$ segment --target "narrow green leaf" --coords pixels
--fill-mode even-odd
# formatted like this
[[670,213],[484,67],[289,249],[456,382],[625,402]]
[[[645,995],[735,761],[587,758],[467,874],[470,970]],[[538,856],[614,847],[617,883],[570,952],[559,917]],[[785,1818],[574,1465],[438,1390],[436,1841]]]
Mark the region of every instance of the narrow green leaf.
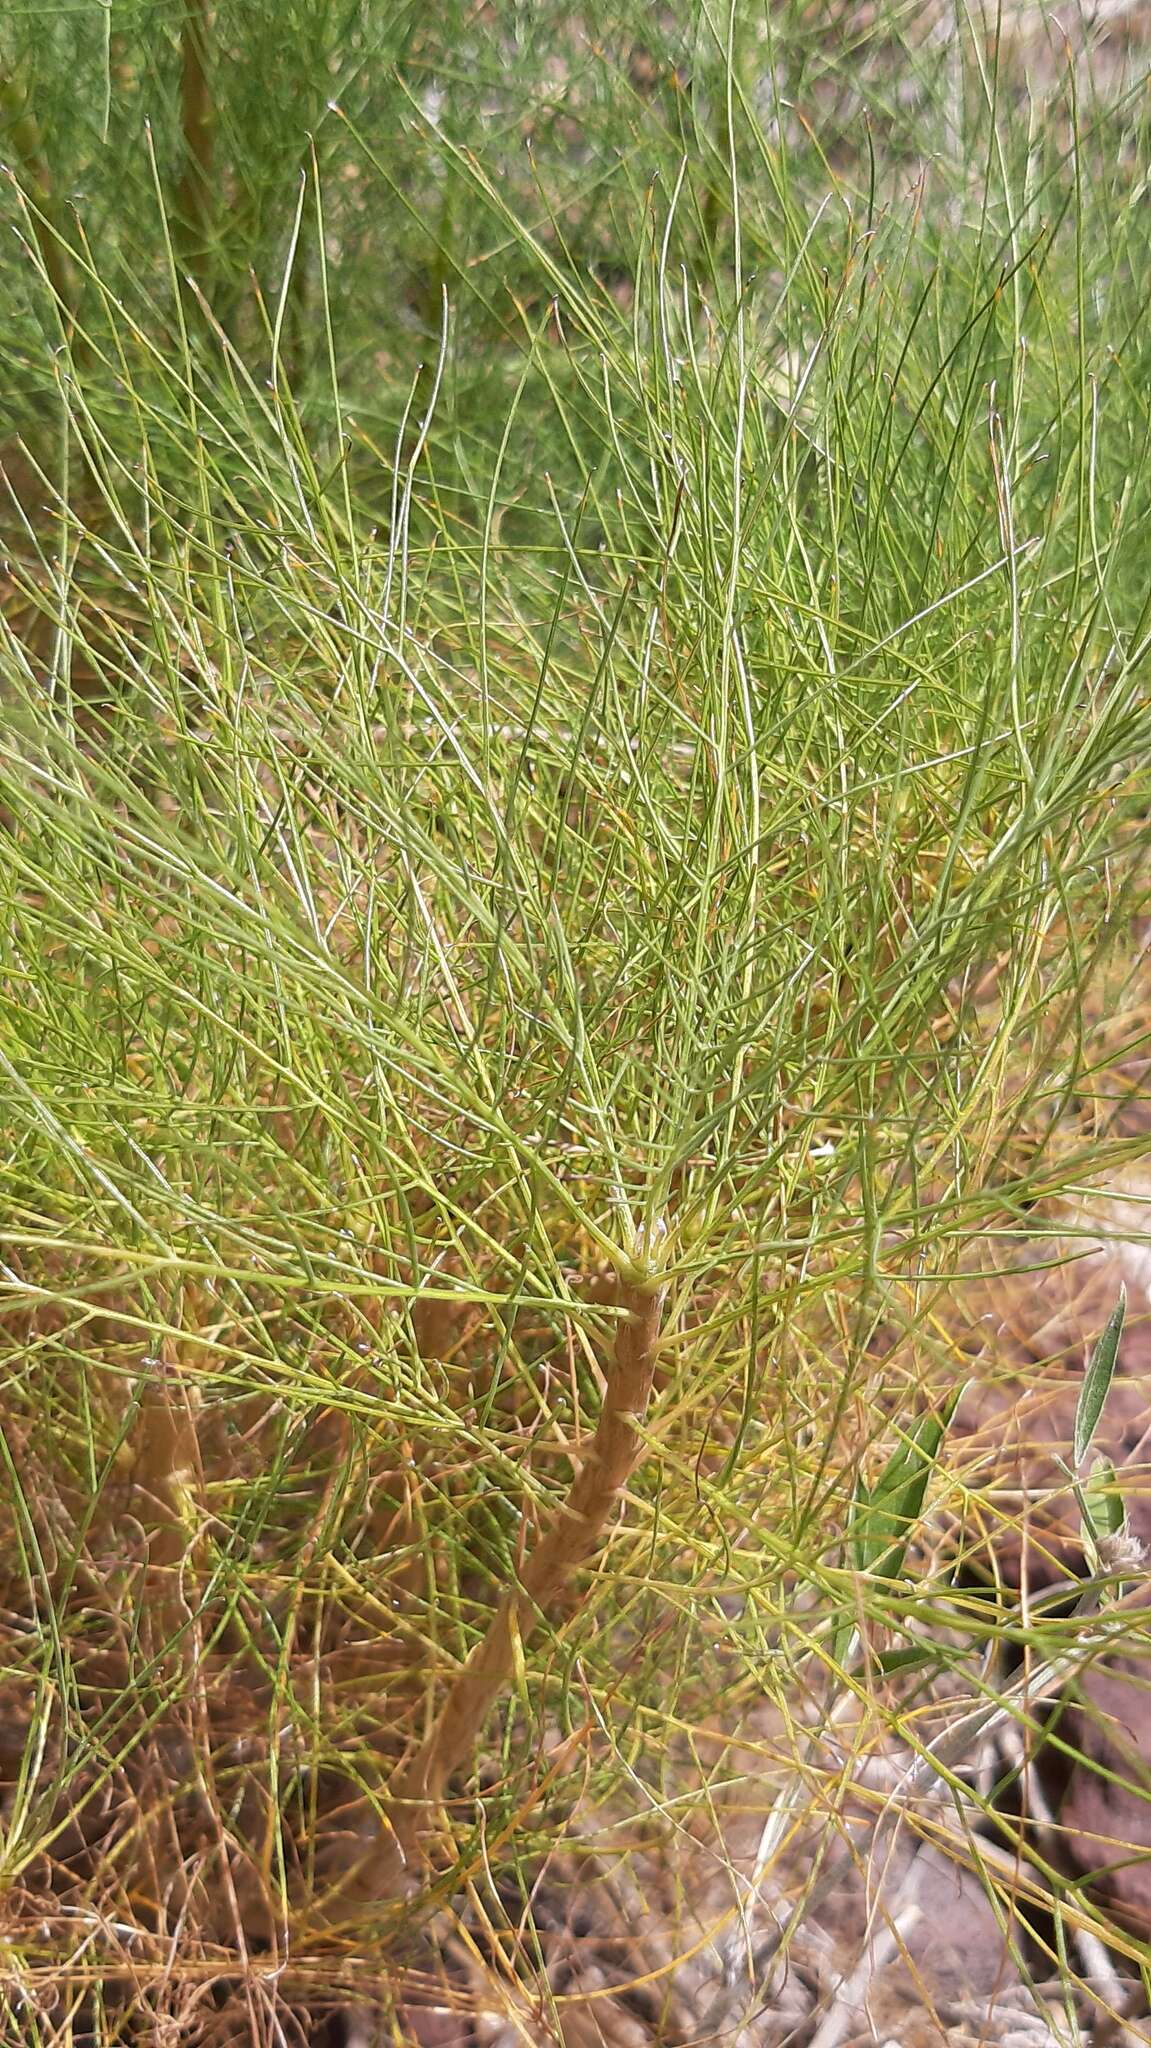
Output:
[[897,1577],[902,1569],[910,1534],[920,1516],[932,1468],[964,1388],[956,1389],[940,1414],[925,1414],[893,1454],[872,1488],[858,1487],[852,1507],[850,1530],[856,1569],[887,1578]]
[[876,1668],[884,1675],[903,1673],[935,1664],[938,1660],[938,1651],[924,1647],[907,1647],[888,1650],[875,1658]]
[[1112,1382],[1126,1310],[1126,1290],[1121,1286],[1116,1305],[1093,1351],[1085,1372],[1076,1410],[1073,1445],[1073,1459],[1077,1469],[1090,1446]]
[[833,1627],[830,1644],[830,1656],[833,1663],[842,1670],[846,1666],[857,1632],[857,1624],[848,1611],[843,1611],[837,1616]]
[[1084,1518],[1096,1542],[1119,1533],[1123,1528],[1125,1520],[1125,1508],[1117,1483],[1115,1468],[1110,1458],[1096,1457],[1093,1461],[1090,1474],[1082,1489],[1082,1503]]

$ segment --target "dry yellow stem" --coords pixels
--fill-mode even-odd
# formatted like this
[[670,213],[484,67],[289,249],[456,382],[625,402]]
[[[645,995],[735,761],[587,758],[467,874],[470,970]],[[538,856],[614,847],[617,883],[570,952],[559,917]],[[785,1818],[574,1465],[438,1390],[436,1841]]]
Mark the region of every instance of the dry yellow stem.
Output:
[[191,1615],[185,1578],[189,1577],[200,1524],[196,1500],[202,1481],[193,1396],[179,1375],[173,1342],[166,1339],[143,1390],[137,1427],[133,1481],[136,1510],[147,1537],[144,1631],[156,1656],[164,1657],[165,1647],[181,1641],[178,1663],[192,1654],[186,1631]]

